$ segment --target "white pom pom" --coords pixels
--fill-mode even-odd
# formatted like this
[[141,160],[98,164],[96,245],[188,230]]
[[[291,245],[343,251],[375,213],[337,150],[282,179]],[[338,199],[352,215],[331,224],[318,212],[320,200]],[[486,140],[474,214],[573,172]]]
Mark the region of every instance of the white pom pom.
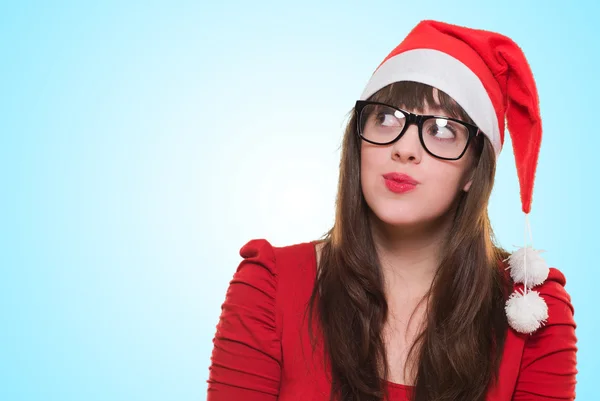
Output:
[[510,296],[506,303],[505,309],[509,324],[512,328],[521,333],[531,333],[538,329],[548,319],[548,311],[547,304],[537,291],[528,291],[525,295],[521,292],[515,291]]
[[[524,283],[526,278],[527,286],[529,288],[539,285],[544,282],[547,278],[549,274],[549,267],[543,258],[538,254],[544,251],[536,250],[529,246],[527,246],[512,253],[508,259],[509,263],[510,274],[513,280],[517,283]],[[525,267],[525,261],[526,263],[526,270]]]

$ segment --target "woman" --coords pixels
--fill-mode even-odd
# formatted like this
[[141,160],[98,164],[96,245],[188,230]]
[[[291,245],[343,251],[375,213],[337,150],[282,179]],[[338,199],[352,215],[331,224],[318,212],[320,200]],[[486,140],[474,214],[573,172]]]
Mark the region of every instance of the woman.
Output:
[[232,400],[280,401],[303,400],[573,400],[575,396],[576,344],[573,310],[561,271],[546,267],[534,248],[526,247],[510,255],[495,244],[486,209],[493,185],[496,160],[504,142],[504,121],[506,117],[515,152],[523,211],[529,213],[541,133],[537,92],[529,66],[517,45],[504,35],[432,21],[423,21],[379,64],[354,109],[344,137],[334,226],[322,240],[276,248],[264,240],[252,240],[239,251],[243,259],[229,287],[214,341],[208,391],[209,401]]

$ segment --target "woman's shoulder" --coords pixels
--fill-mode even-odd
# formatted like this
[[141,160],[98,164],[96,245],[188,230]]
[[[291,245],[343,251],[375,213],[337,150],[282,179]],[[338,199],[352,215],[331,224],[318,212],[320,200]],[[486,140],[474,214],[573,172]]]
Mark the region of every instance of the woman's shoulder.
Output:
[[[543,327],[548,325],[561,324],[566,324],[575,326],[574,318],[574,308],[571,302],[571,297],[566,288],[567,279],[564,273],[559,269],[555,267],[550,267],[547,278],[540,284],[531,288],[529,291],[536,291],[545,302],[547,306],[548,313],[548,317]],[[512,283],[514,291],[523,291],[523,284],[520,283]]]
[[304,260],[316,260],[316,254],[322,246],[322,241],[315,240],[284,245],[274,245],[270,240],[262,238],[255,238],[248,241],[239,249],[240,256],[246,260],[260,261],[269,265],[270,269],[275,271],[277,268],[276,264],[278,259],[296,259],[301,258]]
[[[545,324],[575,324],[573,318],[574,312],[574,308],[571,302],[571,297],[566,287],[567,281],[565,274],[558,267],[550,267],[547,269],[548,275],[541,283],[530,288],[528,291],[534,291],[546,302],[548,313],[548,318]],[[508,299],[511,294],[523,293],[524,286],[522,282],[515,282],[511,276],[510,272],[509,263],[506,259],[498,261],[506,286],[505,298]]]
[[[285,316],[295,316],[297,312],[303,310],[309,300],[315,284],[318,256],[321,246],[321,241],[312,241],[276,246],[266,239],[251,239],[240,250],[240,255],[244,258],[239,269],[251,263],[255,268],[247,270],[248,280],[262,286],[270,293],[274,300],[273,304],[280,326]],[[264,269],[256,268],[256,266],[264,267]]]
[[257,264],[267,269],[273,277],[279,280],[294,281],[298,282],[312,277],[315,272],[318,261],[319,252],[323,242],[315,240],[284,245],[275,245],[269,240],[262,238],[257,238],[250,240],[241,247],[239,253],[243,260],[241,265],[248,263]]

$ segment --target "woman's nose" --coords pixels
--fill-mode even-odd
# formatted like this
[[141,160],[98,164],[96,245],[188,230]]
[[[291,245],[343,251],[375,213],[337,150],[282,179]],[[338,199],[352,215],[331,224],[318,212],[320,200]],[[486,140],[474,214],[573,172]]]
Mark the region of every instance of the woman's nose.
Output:
[[392,144],[392,158],[395,160],[405,162],[411,161],[420,162],[423,150],[419,139],[418,128],[416,124],[411,124],[399,140]]

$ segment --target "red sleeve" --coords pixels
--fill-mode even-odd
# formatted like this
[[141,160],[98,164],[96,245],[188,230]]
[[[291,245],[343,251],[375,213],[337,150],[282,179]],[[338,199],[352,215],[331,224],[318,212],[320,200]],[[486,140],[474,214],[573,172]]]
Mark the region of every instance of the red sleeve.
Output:
[[577,339],[575,333],[574,311],[570,297],[564,288],[565,282],[565,276],[558,270],[551,267],[549,276],[545,283],[533,289],[539,292],[548,305],[548,319],[545,325],[527,337],[521,363],[520,371],[513,398],[514,401],[532,401],[551,400],[570,401],[575,399]]
[[239,400],[254,401],[274,401],[278,399],[281,364],[281,349],[276,320],[276,303],[277,281],[274,252],[270,244],[265,240],[252,240],[241,248],[240,253],[243,259],[239,265],[228,288],[213,342],[213,348],[209,372],[207,401]]

